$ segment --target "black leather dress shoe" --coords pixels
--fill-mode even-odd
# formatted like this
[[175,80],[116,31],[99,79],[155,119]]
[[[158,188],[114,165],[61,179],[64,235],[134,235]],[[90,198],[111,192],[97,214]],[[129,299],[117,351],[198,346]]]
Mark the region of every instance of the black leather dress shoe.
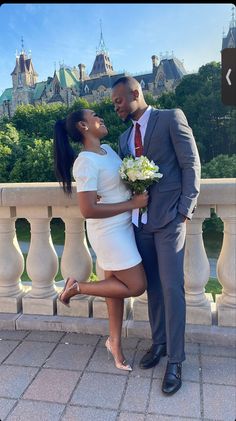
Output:
[[163,393],[170,395],[171,395],[178,391],[180,388],[182,384],[181,377],[181,372],[182,364],[180,363],[169,363],[168,361],[165,374],[162,385],[162,389]]
[[146,354],[144,355],[140,361],[139,366],[139,367],[143,369],[147,369],[153,367],[158,364],[159,361],[162,356],[166,356],[166,344],[161,344],[157,345],[153,344]]

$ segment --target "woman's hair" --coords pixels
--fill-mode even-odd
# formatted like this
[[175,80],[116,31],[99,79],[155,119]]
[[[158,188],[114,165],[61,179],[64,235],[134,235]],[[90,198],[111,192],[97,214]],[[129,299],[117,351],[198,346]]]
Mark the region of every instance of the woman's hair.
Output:
[[79,121],[84,121],[84,111],[85,110],[81,109],[68,115],[66,119],[57,121],[54,127],[54,169],[56,177],[60,184],[62,183],[63,189],[66,194],[70,195],[72,192],[72,186],[71,169],[75,159],[75,152],[69,142],[68,136],[76,143],[83,143],[83,136],[76,126]]

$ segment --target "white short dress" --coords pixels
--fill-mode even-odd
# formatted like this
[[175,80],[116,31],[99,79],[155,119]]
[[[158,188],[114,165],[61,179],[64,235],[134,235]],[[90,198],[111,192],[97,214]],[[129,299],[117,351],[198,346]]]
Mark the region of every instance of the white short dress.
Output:
[[[99,266],[104,270],[123,270],[134,266],[141,262],[141,258],[136,245],[131,217],[131,211],[127,211],[115,216],[96,219],[87,219],[87,232],[90,243],[96,255]],[[88,151],[84,151],[80,152],[73,165],[73,176],[76,182],[77,192],[88,191],[97,191],[98,196],[101,196],[100,203],[117,203],[127,201],[131,196],[130,190],[126,187],[121,178],[118,171],[122,161],[116,152],[107,143],[100,146],[106,151],[106,155],[100,155],[96,153]]]

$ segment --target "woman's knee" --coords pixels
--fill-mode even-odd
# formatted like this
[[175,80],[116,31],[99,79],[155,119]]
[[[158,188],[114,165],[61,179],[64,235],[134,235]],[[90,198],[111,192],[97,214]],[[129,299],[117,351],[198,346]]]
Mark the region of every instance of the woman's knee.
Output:
[[139,285],[135,285],[135,286],[133,289],[132,287],[131,296],[134,297],[142,295],[145,292],[146,288],[146,286],[144,282],[140,283]]

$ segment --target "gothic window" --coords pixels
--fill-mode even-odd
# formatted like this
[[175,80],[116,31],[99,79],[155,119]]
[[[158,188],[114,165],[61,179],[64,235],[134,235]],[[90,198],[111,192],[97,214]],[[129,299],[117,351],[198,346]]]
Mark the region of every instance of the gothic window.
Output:
[[18,73],[18,85],[21,86],[22,86],[22,77],[21,73]]
[[89,90],[88,86],[86,85],[84,89],[85,93],[88,94]]
[[140,83],[140,84],[143,90],[145,87],[145,83],[142,79]]
[[162,74],[160,74],[157,81],[157,86],[159,87],[163,87],[164,85],[164,75]]
[[60,87],[59,83],[56,83],[54,86],[54,93],[56,94],[60,94]]

